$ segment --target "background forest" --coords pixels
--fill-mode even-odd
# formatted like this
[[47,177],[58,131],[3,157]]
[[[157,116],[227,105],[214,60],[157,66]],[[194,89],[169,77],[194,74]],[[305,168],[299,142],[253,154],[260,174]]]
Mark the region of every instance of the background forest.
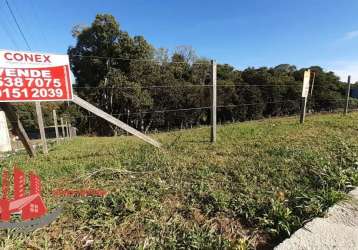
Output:
[[[131,36],[120,28],[119,24],[112,15],[97,15],[90,27],[75,26],[71,32],[77,43],[68,49],[72,69],[77,83],[73,86],[76,94],[109,113],[142,131],[170,130],[208,124],[210,120],[210,79],[211,63],[209,59],[197,56],[194,49],[189,46],[178,46],[172,54],[165,48],[155,48],[141,36]],[[241,71],[228,64],[218,64],[217,70],[218,86],[218,122],[224,123],[250,120],[276,116],[293,115],[299,112],[304,68],[299,69],[289,64],[282,64],[275,67],[248,68]],[[331,111],[344,107],[346,86],[333,72],[326,72],[319,66],[309,67],[315,74],[313,95],[309,97],[308,107],[311,112]],[[57,108],[59,116],[67,116],[82,134],[113,135],[118,133],[117,128],[70,103],[43,103],[43,110],[47,127],[53,125],[52,110]],[[37,125],[33,104],[18,105],[21,118],[26,128],[35,130]]]

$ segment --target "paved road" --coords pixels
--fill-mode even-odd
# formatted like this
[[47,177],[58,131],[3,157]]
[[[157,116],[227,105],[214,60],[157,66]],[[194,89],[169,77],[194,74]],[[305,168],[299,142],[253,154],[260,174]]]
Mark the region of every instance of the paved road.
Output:
[[325,250],[329,249],[342,250],[358,250],[358,187],[349,194],[352,198],[351,200],[336,205],[330,208],[325,218],[317,218],[308,223],[289,238],[275,248],[277,250]]

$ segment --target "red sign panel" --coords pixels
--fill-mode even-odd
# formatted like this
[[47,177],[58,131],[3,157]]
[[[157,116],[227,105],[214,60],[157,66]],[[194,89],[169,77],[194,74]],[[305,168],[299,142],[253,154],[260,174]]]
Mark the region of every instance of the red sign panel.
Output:
[[8,51],[0,50],[0,102],[15,102],[38,101],[67,101],[72,99],[72,85],[70,73],[69,59],[67,55],[59,55],[26,52]]

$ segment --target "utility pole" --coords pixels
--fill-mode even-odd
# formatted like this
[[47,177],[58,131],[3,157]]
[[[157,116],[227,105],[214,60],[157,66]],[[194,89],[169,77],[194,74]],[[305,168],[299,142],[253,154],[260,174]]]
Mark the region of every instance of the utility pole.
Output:
[[349,103],[350,97],[351,81],[351,76],[348,76],[347,90],[346,95],[346,104],[344,110],[344,115],[347,115],[348,113]]
[[211,62],[211,82],[212,86],[211,97],[212,104],[211,111],[211,142],[214,143],[216,142],[217,136],[217,65],[215,61],[213,59]]
[[41,138],[42,142],[43,152],[44,154],[48,154],[48,150],[46,138],[44,124],[42,111],[41,107],[41,103],[38,101],[36,102],[35,103],[36,107],[36,111],[37,117],[40,133]]

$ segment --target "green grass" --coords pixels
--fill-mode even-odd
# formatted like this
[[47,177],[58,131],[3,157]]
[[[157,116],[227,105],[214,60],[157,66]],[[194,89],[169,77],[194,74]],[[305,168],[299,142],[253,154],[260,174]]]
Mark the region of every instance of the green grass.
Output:
[[296,118],[284,118],[220,126],[218,130],[218,142],[214,145],[208,142],[209,128],[203,128],[155,135],[164,145],[162,149],[153,148],[132,137],[102,138],[81,137],[54,147],[48,156],[40,155],[35,159],[29,159],[24,155],[13,156],[0,163],[3,168],[10,168],[15,164],[26,170],[36,170],[42,177],[45,201],[51,209],[59,202],[50,197],[51,190],[58,188],[101,188],[110,192],[106,198],[83,199],[66,203],[65,211],[59,219],[50,226],[25,235],[2,231],[1,245],[10,248],[33,248],[66,249],[79,248],[89,240],[94,240],[91,245],[94,249],[121,248],[146,249],[233,249],[270,248],[302,226],[307,221],[316,216],[322,216],[328,207],[345,197],[345,193],[358,183],[358,113],[345,117],[338,115],[309,116],[305,125],[299,125]]

